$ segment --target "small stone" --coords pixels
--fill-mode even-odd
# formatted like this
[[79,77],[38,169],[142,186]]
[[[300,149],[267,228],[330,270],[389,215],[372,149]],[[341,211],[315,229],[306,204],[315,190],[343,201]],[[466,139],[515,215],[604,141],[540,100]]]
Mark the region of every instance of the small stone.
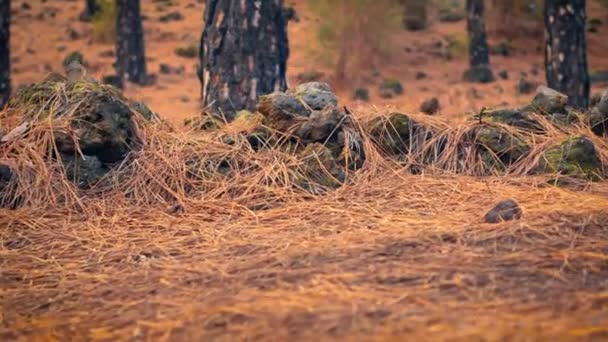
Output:
[[196,58],[198,54],[198,48],[194,45],[188,45],[190,46],[183,47],[179,47],[175,50],[175,54],[180,57],[187,58]]
[[503,70],[499,72],[498,75],[501,79],[506,80],[510,77],[509,76],[508,71],[504,70]]
[[159,21],[164,23],[172,21],[179,21],[184,19],[184,17],[181,13],[177,11],[173,11],[173,12],[168,13],[159,17]]
[[516,87],[516,89],[518,94],[528,94],[532,93],[537,86],[538,85],[533,82],[529,81],[525,78],[523,76],[519,81]]
[[435,97],[433,97],[426,100],[421,104],[420,109],[421,112],[429,115],[433,115],[437,113],[440,109],[440,105],[439,100]]
[[380,87],[381,94],[385,98],[390,98],[398,95],[402,95],[404,93],[404,89],[402,84],[398,79],[390,78],[386,78],[382,83]]
[[511,199],[507,199],[500,202],[484,216],[484,222],[489,223],[498,223],[506,221],[516,220],[521,218],[522,214],[522,209],[516,201]]
[[416,71],[415,78],[417,80],[422,80],[427,78],[427,74],[426,73],[422,71],[418,71],[417,73]]
[[170,75],[170,74],[181,75],[185,70],[184,66],[174,67],[170,65],[163,63],[162,62],[159,66],[159,71],[161,74]]
[[354,100],[358,100],[362,101],[367,102],[369,101],[370,97],[369,89],[361,87],[354,89],[353,98]]

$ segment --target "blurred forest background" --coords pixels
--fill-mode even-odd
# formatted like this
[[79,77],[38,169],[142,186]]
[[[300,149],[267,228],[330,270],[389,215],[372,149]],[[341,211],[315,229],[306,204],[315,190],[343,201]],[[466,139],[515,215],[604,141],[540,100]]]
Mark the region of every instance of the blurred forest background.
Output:
[[[419,111],[421,103],[437,98],[442,113],[451,118],[459,118],[462,113],[479,110],[482,105],[509,106],[525,103],[538,84],[545,84],[543,2],[524,0],[485,0],[486,11],[485,16],[494,82],[479,84],[464,82],[462,76],[468,65],[468,48],[465,0],[299,0],[285,3],[293,9],[288,27],[290,52],[287,70],[289,85],[315,80],[327,81],[336,89],[343,102],[351,106],[387,105],[408,111]],[[84,0],[13,0],[12,5],[11,63],[13,88],[40,80],[46,73],[63,71],[62,61],[70,54],[81,53],[88,72],[98,79],[113,74],[115,58],[114,43],[116,33],[114,1],[96,0],[96,12],[87,18]],[[173,121],[180,122],[200,111],[200,83],[196,75],[205,4],[204,0],[146,0],[141,2],[147,70],[153,77],[144,85],[126,85],[126,95],[143,101],[154,110]],[[607,41],[604,37],[608,16],[607,1],[587,0],[587,43],[591,81],[595,90],[601,89],[608,77]]]

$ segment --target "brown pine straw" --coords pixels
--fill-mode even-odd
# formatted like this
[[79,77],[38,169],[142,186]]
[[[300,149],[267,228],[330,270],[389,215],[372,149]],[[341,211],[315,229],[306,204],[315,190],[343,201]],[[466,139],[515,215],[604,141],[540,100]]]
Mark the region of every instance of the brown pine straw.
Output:
[[[608,337],[608,185],[604,182],[571,181],[568,187],[555,187],[546,182],[557,175],[535,175],[530,173],[544,148],[572,134],[584,134],[593,140],[606,163],[608,143],[580,126],[561,130],[547,124],[546,136],[521,135],[535,143],[531,155],[500,172],[485,170],[473,153],[460,164],[455,149],[475,122],[452,127],[435,119],[413,116],[420,123],[432,128],[454,153],[442,154],[415,176],[407,172],[412,164],[418,164],[433,146],[419,147],[408,157],[398,162],[379,152],[365,133],[363,139],[367,159],[364,168],[351,176],[345,185],[333,192],[318,186],[313,193],[302,190],[302,161],[277,146],[255,152],[243,139],[230,146],[221,143],[217,133],[182,132],[162,123],[148,123],[136,117],[143,145],[96,187],[80,191],[63,175],[62,166],[46,157],[53,144],[49,120],[36,123],[23,138],[0,147],[0,160],[15,168],[18,180],[10,187],[23,206],[14,210],[0,209],[0,340],[313,340],[531,340],[601,340]],[[483,214],[504,197],[516,199],[525,211],[521,220],[492,225],[482,223]],[[208,164],[209,175],[192,177],[187,162]],[[360,114],[362,127],[373,113]],[[226,176],[215,171],[230,170]]]

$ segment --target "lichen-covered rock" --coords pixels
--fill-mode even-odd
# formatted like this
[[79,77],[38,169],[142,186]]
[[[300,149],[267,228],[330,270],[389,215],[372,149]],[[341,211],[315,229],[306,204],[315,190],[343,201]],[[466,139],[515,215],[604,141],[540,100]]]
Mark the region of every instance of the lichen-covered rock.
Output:
[[471,132],[472,138],[479,147],[482,158],[488,167],[495,167],[508,166],[521,159],[529,153],[530,148],[523,139],[501,127],[489,125],[484,125],[474,128]]
[[253,113],[246,110],[237,112],[232,122],[223,127],[225,135],[221,137],[224,142],[231,145],[237,143],[242,139],[246,140],[253,149],[256,150],[268,145],[272,138],[272,134],[264,124],[265,118],[261,113]]
[[329,106],[336,107],[338,102],[337,96],[333,92],[331,88],[327,83],[319,82],[307,82],[299,85],[295,88],[288,91],[287,94],[291,95],[302,101],[306,106],[313,110],[322,110]]
[[52,137],[57,150],[48,152],[51,158],[58,157],[57,153],[61,154],[65,169],[70,178],[79,180],[78,185],[90,185],[103,174],[107,173],[112,166],[123,161],[130,152],[140,144],[134,120],[134,114],[128,102],[110,87],[84,81],[68,82],[65,78],[54,77],[26,87],[17,92],[9,104],[9,110],[20,115],[22,123],[14,129],[11,139],[20,139],[24,135],[16,131],[35,126],[39,123],[49,124],[49,135],[52,127]]
[[425,139],[421,136],[428,134],[422,127],[408,116],[401,113],[393,113],[388,116],[376,118],[369,123],[370,128],[369,132],[372,139],[382,151],[392,155],[403,155],[408,154],[413,147],[418,144],[420,139]]
[[552,115],[558,113],[563,114],[567,113],[566,108],[568,101],[568,96],[553,89],[549,88],[545,86],[539,86],[536,91],[536,93],[530,105],[531,109],[535,110],[540,114]]
[[315,187],[319,185],[326,188],[336,188],[342,185],[345,180],[345,176],[344,169],[338,163],[334,155],[330,149],[324,145],[319,143],[314,143],[306,146],[305,149],[298,154],[298,158],[302,163],[301,167],[302,175],[301,185],[308,191],[316,192]]
[[329,106],[322,110],[316,110],[311,113],[307,120],[303,121],[295,133],[297,137],[301,138],[304,143],[325,142],[330,139],[330,138],[344,118],[344,113],[335,107]]
[[537,172],[544,173],[558,173],[562,175],[578,178],[584,178],[592,180],[598,180],[602,173],[602,162],[598,151],[593,143],[588,137],[582,136],[577,136],[570,138],[556,146],[547,149],[542,155],[537,168]]
[[[481,115],[481,121],[488,121],[498,123],[529,130],[536,131],[542,131],[542,125],[535,119],[530,116],[530,112],[525,109],[515,109],[503,108],[501,109],[485,109]],[[474,118],[479,120],[479,114]]]
[[522,214],[522,210],[518,203],[515,200],[509,199],[500,202],[484,216],[484,221],[487,223],[497,223],[519,219],[521,218]]
[[311,116],[312,110],[306,107],[302,101],[290,94],[277,92],[270,94],[261,96],[257,105],[257,110],[264,115],[272,127],[282,132],[287,132],[291,130],[294,124],[303,118]]

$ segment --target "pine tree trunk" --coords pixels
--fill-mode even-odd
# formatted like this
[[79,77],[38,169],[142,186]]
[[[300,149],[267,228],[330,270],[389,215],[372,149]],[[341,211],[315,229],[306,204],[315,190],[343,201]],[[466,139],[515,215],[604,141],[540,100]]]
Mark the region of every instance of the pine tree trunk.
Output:
[[10,0],[0,0],[0,108],[4,107],[8,101],[11,92],[10,71]]
[[585,0],[545,0],[545,7],[545,63],[547,83],[548,86],[569,96],[569,104],[580,109],[588,107],[589,101],[590,84],[588,72],[585,31],[586,19]]
[[96,0],[85,0],[85,10],[81,13],[80,18],[81,21],[89,22],[95,15],[99,9]]
[[205,27],[201,38],[200,57],[201,98],[203,107],[212,112],[220,112],[230,120],[238,110],[254,110],[259,96],[265,94],[286,89],[286,65],[289,53],[287,30],[287,19],[283,10],[283,0],[266,1],[252,0],[208,0],[205,15]]
[[470,68],[465,74],[465,80],[482,83],[492,82],[494,78],[490,65],[489,52],[485,23],[484,10],[484,0],[466,0],[467,14],[467,28],[469,43],[469,60]]
[[117,58],[116,63],[116,71],[120,79],[143,85],[148,84],[148,77],[146,71],[145,55],[142,24],[140,12],[140,0],[116,0],[116,54]]

